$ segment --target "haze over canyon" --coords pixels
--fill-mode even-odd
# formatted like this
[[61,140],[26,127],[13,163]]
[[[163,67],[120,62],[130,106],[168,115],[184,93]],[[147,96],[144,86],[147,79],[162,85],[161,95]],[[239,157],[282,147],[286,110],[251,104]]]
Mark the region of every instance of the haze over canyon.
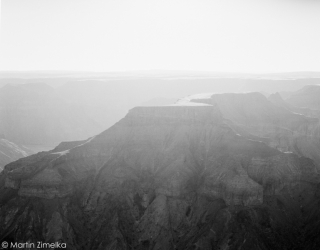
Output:
[[121,73],[65,72],[2,72],[0,82],[0,122],[1,146],[0,163],[4,165],[0,177],[0,242],[54,242],[66,243],[69,249],[226,249],[262,249],[318,249],[320,245],[320,153],[320,74],[307,72],[257,75],[243,74],[215,74],[208,72],[159,71],[142,71]]

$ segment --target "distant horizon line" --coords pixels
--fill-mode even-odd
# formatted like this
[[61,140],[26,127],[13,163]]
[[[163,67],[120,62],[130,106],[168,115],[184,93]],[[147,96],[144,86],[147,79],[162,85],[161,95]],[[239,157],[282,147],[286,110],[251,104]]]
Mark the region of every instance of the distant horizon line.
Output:
[[226,71],[218,71],[200,70],[196,70],[168,69],[152,69],[130,70],[120,70],[106,71],[84,70],[53,70],[47,69],[49,70],[0,70],[0,74],[3,73],[56,73],[60,72],[67,73],[125,73],[130,72],[128,73],[143,72],[190,72],[201,73],[222,74],[251,74],[255,75],[264,74],[283,74],[304,73],[320,73],[320,69],[319,71],[306,70],[294,71],[279,71],[257,72],[248,72]]

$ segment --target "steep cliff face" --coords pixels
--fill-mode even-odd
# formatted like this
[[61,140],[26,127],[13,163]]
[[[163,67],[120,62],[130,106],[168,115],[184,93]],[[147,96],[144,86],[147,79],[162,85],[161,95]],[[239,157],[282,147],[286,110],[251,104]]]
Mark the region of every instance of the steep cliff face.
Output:
[[30,241],[58,241],[67,243],[69,249],[302,249],[316,249],[319,245],[317,234],[320,230],[318,207],[319,197],[319,176],[317,167],[312,160],[289,153],[284,153],[261,142],[241,135],[228,125],[218,106],[212,105],[151,107],[141,107],[130,110],[126,117],[104,132],[86,141],[62,144],[52,151],[35,154],[7,165],[0,178],[0,240],[25,242]]
[[285,100],[288,103],[297,107],[309,108],[312,109],[320,110],[320,98],[319,100],[320,94],[320,87],[317,83],[316,85],[309,85],[305,86],[301,89],[291,94],[290,97]]
[[289,103],[283,99],[279,93],[276,93],[269,96],[268,99],[270,101],[277,106],[282,107],[292,112],[305,115],[306,116],[320,119],[320,110],[318,109],[311,109],[311,108],[295,106]]
[[314,160],[320,167],[320,158],[318,153],[320,149],[319,140],[320,136],[319,121],[317,112],[302,108],[298,108],[281,101],[279,96],[272,96],[268,99],[260,93],[248,93],[246,94],[217,94],[204,98],[198,98],[194,99],[190,98],[192,102],[204,103],[217,105],[225,118],[229,120],[228,124],[240,134],[266,143],[270,146],[284,152],[293,152],[298,155],[308,157]]

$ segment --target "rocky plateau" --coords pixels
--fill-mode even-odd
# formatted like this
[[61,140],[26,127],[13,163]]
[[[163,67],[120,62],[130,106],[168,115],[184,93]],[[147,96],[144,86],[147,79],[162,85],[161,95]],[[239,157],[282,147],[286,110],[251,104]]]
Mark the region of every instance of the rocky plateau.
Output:
[[125,117],[107,130],[87,140],[62,143],[53,150],[32,155],[6,165],[0,176],[0,241],[15,242],[65,242],[69,249],[179,249],[268,250],[319,249],[320,245],[320,193],[319,120],[315,114],[299,112],[299,108],[276,96],[268,98],[259,93],[242,94],[214,94],[204,98],[189,97],[174,105],[157,107],[136,107],[130,110]]

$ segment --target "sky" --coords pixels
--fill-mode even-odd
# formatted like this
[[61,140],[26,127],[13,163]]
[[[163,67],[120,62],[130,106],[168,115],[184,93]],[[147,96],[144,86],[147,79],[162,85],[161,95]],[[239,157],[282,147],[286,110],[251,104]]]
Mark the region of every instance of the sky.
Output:
[[0,70],[71,70],[106,71],[150,70],[154,69],[169,70],[196,70],[203,71],[257,73],[264,72],[320,71],[320,1],[315,0],[145,0],[1,0],[0,58]]

